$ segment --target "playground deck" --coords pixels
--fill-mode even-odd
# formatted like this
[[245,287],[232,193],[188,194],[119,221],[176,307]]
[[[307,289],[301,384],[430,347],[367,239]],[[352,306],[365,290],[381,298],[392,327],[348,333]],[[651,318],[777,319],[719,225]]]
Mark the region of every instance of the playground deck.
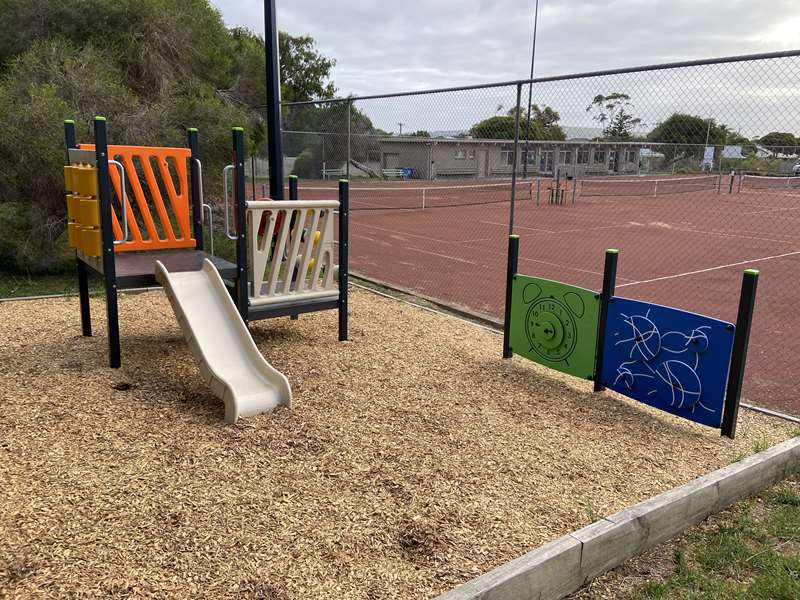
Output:
[[294,391],[294,407],[224,425],[222,404],[206,387],[162,291],[120,297],[124,361],[121,370],[106,369],[102,300],[92,300],[97,325],[95,338],[81,338],[77,298],[0,303],[0,404],[0,596],[45,596],[130,594],[192,597],[347,598],[429,598],[582,525],[726,464],[759,446],[788,438],[791,429],[782,422],[743,410],[736,441],[720,438],[716,431],[664,414],[611,394],[592,395],[589,383],[562,376],[522,359],[501,360],[501,336],[476,326],[355,289],[351,299],[351,342],[336,341],[336,315],[328,312],[253,324],[254,339],[266,359],[288,376]]

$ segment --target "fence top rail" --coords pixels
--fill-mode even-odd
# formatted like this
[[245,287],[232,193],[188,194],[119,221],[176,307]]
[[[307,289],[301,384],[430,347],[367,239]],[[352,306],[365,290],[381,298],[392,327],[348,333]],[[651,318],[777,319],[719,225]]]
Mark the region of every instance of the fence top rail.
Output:
[[[800,49],[784,51],[702,59],[639,66],[577,73],[498,82],[422,90],[358,96],[354,95],[346,97],[290,102],[284,102],[280,105],[287,107],[295,106],[344,103],[367,100],[443,93],[532,84],[624,74],[640,72],[655,71],[718,64],[725,64],[758,60],[765,60],[800,56]],[[259,105],[252,108],[264,109],[267,105]]]

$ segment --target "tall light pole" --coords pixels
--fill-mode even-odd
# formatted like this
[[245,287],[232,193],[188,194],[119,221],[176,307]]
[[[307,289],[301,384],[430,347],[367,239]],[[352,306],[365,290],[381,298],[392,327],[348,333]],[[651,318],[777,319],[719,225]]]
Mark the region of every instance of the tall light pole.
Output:
[[402,130],[403,124],[402,122],[398,122],[399,130],[399,136],[402,136]]
[[539,0],[535,0],[534,21],[531,61],[530,70],[530,80],[528,93],[525,144],[525,148],[523,164],[523,179],[527,178],[527,169],[529,161],[529,146],[530,126],[532,95],[532,81],[534,74],[535,57],[536,47],[536,39],[538,24],[538,20]]
[[281,130],[280,83],[278,32],[276,17],[275,0],[264,0],[265,24],[266,82],[267,120],[267,131],[270,198],[276,200],[284,200],[282,131]]

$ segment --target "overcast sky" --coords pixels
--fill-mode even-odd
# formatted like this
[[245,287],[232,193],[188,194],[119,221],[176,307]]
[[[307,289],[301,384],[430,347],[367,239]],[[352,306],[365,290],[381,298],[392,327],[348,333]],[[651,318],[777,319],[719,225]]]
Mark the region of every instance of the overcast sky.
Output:
[[[382,0],[277,0],[279,28],[293,34],[313,35],[321,52],[337,60],[332,76],[340,95],[362,95],[526,78],[529,74],[534,0],[407,0],[395,3]],[[797,0],[541,0],[535,74],[541,76],[682,60],[800,48],[800,6]],[[245,26],[263,35],[263,0],[213,0],[229,26]]]

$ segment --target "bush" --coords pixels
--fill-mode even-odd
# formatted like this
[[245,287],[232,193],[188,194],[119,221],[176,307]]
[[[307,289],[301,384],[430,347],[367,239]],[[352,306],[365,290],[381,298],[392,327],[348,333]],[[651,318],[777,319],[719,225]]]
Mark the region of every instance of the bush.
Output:
[[296,157],[293,170],[293,174],[303,179],[320,179],[322,175],[321,168],[321,162],[312,148],[306,148]]

